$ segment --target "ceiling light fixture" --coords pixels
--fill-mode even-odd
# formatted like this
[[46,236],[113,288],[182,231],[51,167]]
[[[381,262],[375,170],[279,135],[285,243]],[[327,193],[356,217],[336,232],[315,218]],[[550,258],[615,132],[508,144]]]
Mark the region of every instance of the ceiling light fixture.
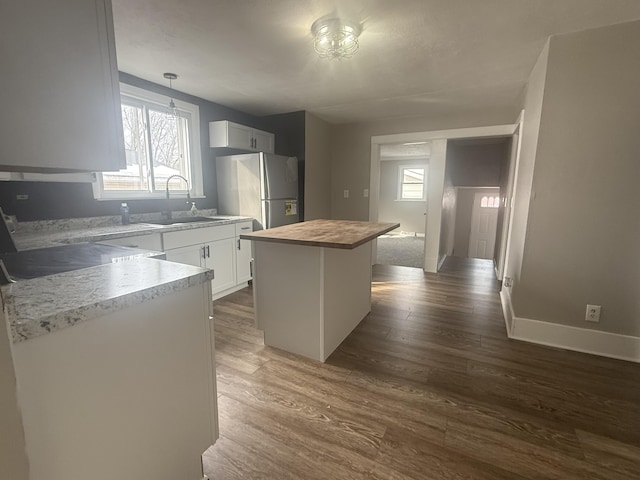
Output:
[[359,49],[358,38],[362,30],[360,25],[354,22],[337,18],[317,19],[311,27],[311,31],[314,36],[314,48],[320,57],[325,58],[336,59],[349,58]]
[[[167,109],[167,113],[172,117],[176,119],[180,117],[180,113],[175,104],[174,100],[171,95],[170,100]],[[178,78],[177,74],[168,72],[163,74],[164,78],[169,80],[169,87],[172,91],[172,81]]]

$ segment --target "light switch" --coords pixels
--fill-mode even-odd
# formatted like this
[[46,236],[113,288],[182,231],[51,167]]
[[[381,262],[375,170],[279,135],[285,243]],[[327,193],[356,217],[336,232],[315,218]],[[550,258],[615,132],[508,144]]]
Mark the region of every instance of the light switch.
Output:
[[349,198],[349,191],[350,190],[346,189],[344,190],[343,191],[343,197],[345,198]]
[[365,198],[369,197],[369,189],[364,189],[363,192],[363,197],[365,197]]

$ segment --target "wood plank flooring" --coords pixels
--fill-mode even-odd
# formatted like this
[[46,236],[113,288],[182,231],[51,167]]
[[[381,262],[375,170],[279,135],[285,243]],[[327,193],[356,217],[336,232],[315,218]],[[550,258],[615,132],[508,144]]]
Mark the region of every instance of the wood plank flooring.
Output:
[[640,365],[509,340],[506,336],[492,263],[480,260],[448,258],[439,275],[424,274],[420,269],[377,265],[373,268],[372,311],[324,364],[264,346],[261,332],[253,328],[252,291],[247,288],[214,303],[220,429],[221,439],[203,457],[206,474],[212,479],[431,479],[499,480],[503,479],[614,480],[640,479]]

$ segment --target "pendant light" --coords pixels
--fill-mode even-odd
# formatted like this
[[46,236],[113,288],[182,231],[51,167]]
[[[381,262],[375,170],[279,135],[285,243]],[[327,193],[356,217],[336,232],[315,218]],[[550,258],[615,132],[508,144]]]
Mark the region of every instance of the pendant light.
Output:
[[[167,108],[167,112],[171,117],[176,119],[180,117],[180,113],[175,104],[173,97],[171,95],[170,100]],[[168,72],[163,74],[164,78],[169,80],[169,87],[172,91],[172,81],[178,78],[177,74]]]

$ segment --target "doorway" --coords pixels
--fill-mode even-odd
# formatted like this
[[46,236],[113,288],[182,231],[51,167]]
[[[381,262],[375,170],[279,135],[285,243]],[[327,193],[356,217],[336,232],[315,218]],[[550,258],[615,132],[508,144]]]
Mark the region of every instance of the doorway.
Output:
[[425,232],[425,218],[427,206],[427,189],[429,173],[429,161],[431,150],[429,142],[407,142],[403,143],[382,145],[380,149],[380,176],[378,206],[378,221],[400,223],[398,228],[378,238],[376,263],[380,264],[423,268],[424,262]]
[[[509,137],[513,135],[517,125],[513,124],[409,133],[371,136],[371,157],[370,180],[369,220],[373,222],[379,221],[380,170],[381,158],[381,147],[388,144],[428,142],[431,148],[429,160],[429,174],[427,182],[427,213],[426,217],[424,271],[433,273],[437,273],[440,266],[448,254],[442,247],[441,231],[445,238],[450,238],[450,230],[443,231],[442,227],[443,213],[443,201],[445,197],[445,170],[448,145],[449,141],[457,139],[471,139],[505,137]],[[377,261],[377,242],[373,241],[372,265]]]

